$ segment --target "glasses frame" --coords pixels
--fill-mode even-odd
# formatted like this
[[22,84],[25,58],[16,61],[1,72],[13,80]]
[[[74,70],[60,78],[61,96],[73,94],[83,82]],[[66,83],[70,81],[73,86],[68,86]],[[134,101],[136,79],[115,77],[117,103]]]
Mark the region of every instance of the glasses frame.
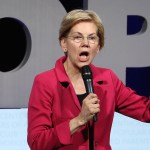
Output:
[[[85,39],[86,37],[86,39],[89,43],[94,44],[97,42],[98,42],[99,38],[97,35],[98,34],[93,33],[88,35],[89,36],[84,36],[80,33],[73,33],[74,35],[67,36],[67,38],[71,39],[72,40],[76,43],[82,43]],[[91,39],[94,37],[95,37],[95,39]]]

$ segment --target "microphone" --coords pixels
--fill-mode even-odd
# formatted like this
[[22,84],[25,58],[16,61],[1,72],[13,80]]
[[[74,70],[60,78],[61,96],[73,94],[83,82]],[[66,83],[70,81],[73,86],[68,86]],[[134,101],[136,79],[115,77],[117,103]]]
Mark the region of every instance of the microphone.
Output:
[[[82,67],[81,70],[82,77],[85,85],[86,91],[87,94],[94,93],[94,91],[92,79],[92,73],[90,67],[91,66],[86,65]],[[93,118],[96,123],[97,120],[97,114],[95,114]]]

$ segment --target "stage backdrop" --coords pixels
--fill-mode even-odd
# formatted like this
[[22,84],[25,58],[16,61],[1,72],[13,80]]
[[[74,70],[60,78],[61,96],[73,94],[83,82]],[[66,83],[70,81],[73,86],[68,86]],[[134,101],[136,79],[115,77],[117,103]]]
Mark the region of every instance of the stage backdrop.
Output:
[[[0,48],[0,109],[0,131],[1,129],[0,143],[2,150],[25,150],[29,149],[26,142],[27,114],[27,105],[30,92],[35,75],[46,70],[53,68],[56,60],[63,55],[63,53],[59,46],[58,37],[58,32],[60,23],[68,8],[72,8],[74,3],[70,3],[67,7],[58,0],[0,0],[0,37],[1,41]],[[105,28],[105,46],[99,55],[95,59],[94,64],[98,66],[110,68],[114,71],[125,84],[132,85],[136,88],[132,83],[132,78],[129,80],[129,69],[135,73],[134,69],[136,69],[138,75],[138,69],[145,68],[150,65],[150,48],[149,50],[150,44],[149,40],[150,38],[150,29],[148,25],[150,21],[150,0],[144,0],[83,0],[83,5],[75,6],[78,8],[90,9],[96,11],[102,20]],[[112,148],[115,150],[123,150],[130,149],[134,150],[149,149],[150,145],[148,141],[150,140],[148,133],[150,133],[150,129],[148,124],[142,123],[117,114],[116,113],[112,130],[111,140]],[[146,94],[150,94],[148,89],[145,86]],[[126,81],[130,81],[127,84]]]

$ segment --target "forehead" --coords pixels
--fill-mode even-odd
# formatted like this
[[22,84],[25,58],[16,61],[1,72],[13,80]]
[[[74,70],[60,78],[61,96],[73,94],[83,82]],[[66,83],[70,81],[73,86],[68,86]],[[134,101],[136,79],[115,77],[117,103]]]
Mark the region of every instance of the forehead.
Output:
[[97,25],[96,27],[95,23],[91,22],[80,22],[78,23],[72,27],[70,32],[79,32],[85,34],[97,33]]

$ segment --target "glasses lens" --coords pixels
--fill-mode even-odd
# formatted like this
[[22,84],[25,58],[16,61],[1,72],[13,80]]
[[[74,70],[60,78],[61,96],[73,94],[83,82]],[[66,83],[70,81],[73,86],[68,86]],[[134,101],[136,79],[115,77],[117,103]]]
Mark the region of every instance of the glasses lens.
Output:
[[91,36],[87,37],[88,41],[93,44],[97,41],[97,36]]
[[75,41],[73,42],[79,43],[83,42],[85,39],[86,38],[86,41],[87,39],[89,43],[93,44],[98,41],[98,39],[97,35],[90,35],[86,37],[82,36],[83,35],[77,34],[73,34],[72,36],[68,36],[73,40]]

